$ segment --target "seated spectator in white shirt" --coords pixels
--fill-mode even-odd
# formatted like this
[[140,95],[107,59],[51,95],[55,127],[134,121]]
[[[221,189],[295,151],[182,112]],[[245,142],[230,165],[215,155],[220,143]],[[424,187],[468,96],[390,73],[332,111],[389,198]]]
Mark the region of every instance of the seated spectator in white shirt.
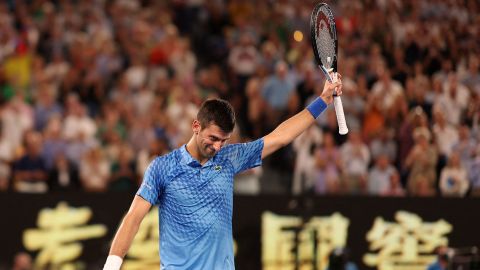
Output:
[[467,170],[461,165],[459,155],[457,152],[453,152],[450,156],[448,160],[447,166],[442,169],[440,176],[440,191],[443,196],[454,196],[463,197],[466,193],[468,189],[469,185]]
[[390,189],[391,182],[391,178],[395,177],[399,178],[398,172],[394,166],[391,163],[387,155],[382,154],[377,157],[375,164],[369,171],[367,186],[368,193],[372,195],[381,195],[387,193]]

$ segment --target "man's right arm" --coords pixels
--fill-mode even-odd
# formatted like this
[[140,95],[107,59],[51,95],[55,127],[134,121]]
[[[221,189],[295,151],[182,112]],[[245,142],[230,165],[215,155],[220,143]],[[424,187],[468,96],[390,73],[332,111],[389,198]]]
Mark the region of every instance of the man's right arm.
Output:
[[104,266],[104,270],[116,270],[120,269],[123,258],[126,254],[137,232],[142,221],[145,216],[149,211],[152,205],[147,201],[140,196],[136,195],[116,234],[113,240],[107,261]]

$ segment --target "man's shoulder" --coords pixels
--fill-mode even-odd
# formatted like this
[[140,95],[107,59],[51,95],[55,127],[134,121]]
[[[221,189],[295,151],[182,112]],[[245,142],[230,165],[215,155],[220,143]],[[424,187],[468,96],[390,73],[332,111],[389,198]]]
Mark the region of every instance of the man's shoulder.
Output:
[[181,156],[178,150],[179,149],[175,149],[170,152],[160,156],[155,157],[151,162],[149,166],[150,168],[150,172],[160,177],[165,184],[176,175],[182,172],[180,164],[181,162]]
[[161,165],[163,169],[171,167],[169,165],[173,164],[177,164],[180,160],[180,156],[179,149],[174,149],[168,153],[161,155],[157,156],[152,160],[152,164],[159,165]]

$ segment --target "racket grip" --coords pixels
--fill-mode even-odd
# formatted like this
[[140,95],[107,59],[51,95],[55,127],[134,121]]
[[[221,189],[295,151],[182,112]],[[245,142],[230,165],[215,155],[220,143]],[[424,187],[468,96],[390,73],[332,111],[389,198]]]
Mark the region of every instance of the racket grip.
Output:
[[338,125],[339,129],[339,134],[344,135],[348,133],[348,128],[346,122],[344,113],[343,106],[341,99],[339,96],[334,96],[333,102],[334,104],[337,120]]
[[[343,106],[340,96],[337,96],[335,91],[333,101],[337,119],[337,121],[339,129],[339,134],[344,135],[348,133],[348,128],[346,122],[344,113]],[[336,72],[332,73],[332,82],[336,82],[338,78]]]

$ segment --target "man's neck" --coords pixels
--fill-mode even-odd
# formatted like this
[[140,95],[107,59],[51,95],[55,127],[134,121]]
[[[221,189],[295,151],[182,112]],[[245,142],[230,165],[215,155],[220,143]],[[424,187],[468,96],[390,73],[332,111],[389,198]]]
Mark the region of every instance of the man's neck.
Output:
[[204,165],[208,160],[208,158],[204,157],[201,155],[195,140],[195,136],[194,134],[186,145],[186,149],[189,154],[202,165]]

